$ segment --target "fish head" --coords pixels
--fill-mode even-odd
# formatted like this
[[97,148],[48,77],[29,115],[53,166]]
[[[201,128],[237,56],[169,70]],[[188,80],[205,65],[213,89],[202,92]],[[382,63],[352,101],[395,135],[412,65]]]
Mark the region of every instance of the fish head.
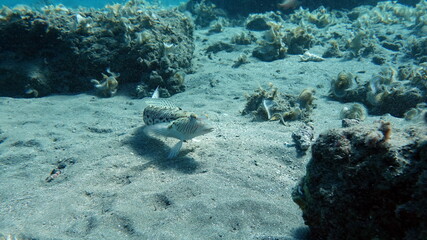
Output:
[[208,117],[200,117],[194,114],[193,114],[189,117],[196,120],[198,128],[196,129],[195,133],[197,133],[197,136],[203,135],[211,132],[214,130],[213,126],[210,124],[207,118]]
[[183,118],[178,119],[172,122],[170,126],[171,130],[172,130],[177,133],[176,134],[177,138],[183,140],[189,140],[195,137],[203,135],[213,131],[214,128],[212,127],[206,119],[199,117],[198,118],[195,114],[191,114],[190,116]]
[[162,122],[154,124],[149,124],[145,126],[144,131],[146,134],[153,133],[167,137],[175,138],[181,140],[189,140],[196,137],[212,132],[214,129],[209,123],[206,119],[198,117],[194,114],[185,117],[181,117],[169,122]]
[[207,121],[201,120],[199,118],[198,123],[199,126],[195,133],[198,136],[206,134],[212,132],[214,130],[213,126],[210,125]]

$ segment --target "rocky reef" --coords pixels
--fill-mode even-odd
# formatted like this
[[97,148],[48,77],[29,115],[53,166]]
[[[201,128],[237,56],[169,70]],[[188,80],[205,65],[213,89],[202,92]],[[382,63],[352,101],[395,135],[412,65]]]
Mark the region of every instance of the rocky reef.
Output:
[[0,96],[24,96],[31,97],[48,95],[52,93],[74,93],[93,89],[90,79],[99,79],[108,67],[113,72],[120,74],[120,85],[133,82],[136,88],[135,93],[138,97],[147,96],[150,91],[160,85],[161,96],[167,96],[184,91],[184,75],[190,70],[192,56],[194,49],[192,20],[176,10],[160,10],[139,0],[132,0],[124,4],[107,5],[104,9],[67,8],[62,5],[54,6],[50,5],[38,10],[19,5],[12,9],[4,6],[0,11]]
[[[425,62],[427,21],[424,16],[427,8],[426,1],[422,0],[417,5],[413,2],[402,2],[412,6],[392,2],[362,1],[353,2],[355,8],[347,7],[348,11],[338,11],[339,7],[335,8],[330,6],[334,1],[316,1],[316,9],[306,1],[306,4],[290,13],[278,11],[277,2],[275,4],[264,2],[262,6],[276,6],[268,11],[263,9],[260,4],[254,3],[257,7],[256,11],[250,11],[246,14],[241,14],[244,18],[232,19],[221,6],[225,5],[236,6],[240,9],[244,9],[251,1],[239,4],[239,1],[229,1],[218,3],[207,0],[195,0],[188,2],[185,9],[192,12],[197,26],[202,28],[215,25],[219,22],[225,22],[229,25],[245,26],[249,31],[259,32],[257,45],[253,55],[263,61],[272,61],[284,58],[286,54],[302,54],[314,46],[328,47],[322,54],[323,58],[342,57],[346,59],[359,59],[366,58],[378,65],[394,64],[398,61],[410,58],[415,59],[417,64]],[[401,26],[402,30],[389,30],[388,26],[397,25]],[[364,4],[376,4],[375,6],[360,6]],[[414,35],[406,39],[405,34]],[[240,11],[232,11],[237,15]]]
[[390,114],[396,117],[404,117],[409,110],[416,109],[420,112],[426,108],[427,90],[426,86],[427,82],[427,66],[421,63],[419,67],[415,67],[408,65],[401,65],[398,70],[392,67],[383,67],[378,73],[373,75],[367,82],[361,82],[357,75],[343,71],[338,74],[337,78],[331,80],[330,97],[342,102],[358,102],[363,104],[368,107],[369,113],[377,115]]
[[[291,0],[263,0],[261,5],[258,0],[231,0],[227,1],[221,0],[190,0],[187,4],[189,10],[199,8],[202,6],[203,10],[198,10],[204,12],[206,17],[213,17],[213,14],[206,14],[207,12],[220,11],[227,14],[232,17],[239,16],[246,16],[252,13],[262,13],[268,11],[273,11],[278,10],[287,11],[298,8],[300,6],[310,9],[315,9],[321,6],[327,7],[333,9],[349,9],[363,5],[374,5],[381,0],[350,0],[346,1],[326,0],[297,0],[299,1]],[[414,5],[418,3],[418,0],[400,0],[399,3],[410,5]]]
[[387,122],[379,122],[373,125],[365,126],[359,125],[347,128],[330,130],[320,135],[312,147],[312,157],[307,166],[307,172],[293,192],[293,199],[302,210],[305,223],[309,226],[314,239],[427,239],[426,223],[427,215],[426,207],[427,203],[427,132],[425,126],[415,126],[404,129],[396,129]]
[[265,120],[269,121],[279,120],[284,124],[288,121],[292,121],[299,120],[305,122],[310,122],[310,114],[316,106],[314,103],[315,97],[315,89],[305,89],[297,96],[280,92],[277,88],[270,84],[268,90],[261,88],[256,89],[253,94],[246,96],[247,100],[246,106],[242,112],[242,115],[252,114],[254,120],[260,121]]

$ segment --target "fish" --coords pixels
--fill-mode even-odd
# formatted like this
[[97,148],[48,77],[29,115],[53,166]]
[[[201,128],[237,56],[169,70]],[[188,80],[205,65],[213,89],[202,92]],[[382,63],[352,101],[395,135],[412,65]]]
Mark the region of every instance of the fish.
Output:
[[180,140],[172,148],[168,156],[168,159],[175,158],[179,153],[182,146],[185,141],[190,140],[196,137],[209,133],[213,131],[213,127],[209,125],[209,124],[205,118],[199,117],[194,113],[185,111],[178,107],[168,100],[159,98],[158,89],[157,87],[151,98],[146,100],[147,105],[144,109],[143,114],[143,120],[145,124],[143,131],[147,136],[153,134],[173,138]]
[[148,105],[148,106],[144,108],[143,115],[143,120],[146,125],[152,125],[160,123],[168,123],[183,117],[188,117],[189,113],[180,109],[181,108],[176,108],[164,106]]

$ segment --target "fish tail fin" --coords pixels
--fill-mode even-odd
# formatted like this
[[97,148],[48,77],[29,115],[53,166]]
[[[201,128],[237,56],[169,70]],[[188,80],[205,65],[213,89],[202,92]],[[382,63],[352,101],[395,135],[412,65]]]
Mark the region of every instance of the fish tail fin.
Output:
[[178,154],[183,144],[183,141],[181,140],[173,146],[168,156],[168,160],[169,159],[175,158]]

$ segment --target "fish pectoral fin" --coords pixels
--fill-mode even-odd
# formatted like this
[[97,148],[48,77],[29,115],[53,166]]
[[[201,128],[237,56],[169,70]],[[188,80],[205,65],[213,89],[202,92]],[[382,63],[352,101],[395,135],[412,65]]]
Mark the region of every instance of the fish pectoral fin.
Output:
[[143,131],[146,135],[150,135],[153,134],[168,137],[170,133],[169,127],[169,123],[159,123],[157,124],[144,126]]
[[183,144],[183,141],[182,140],[180,141],[173,146],[168,156],[168,160],[169,159],[175,158],[178,154]]

